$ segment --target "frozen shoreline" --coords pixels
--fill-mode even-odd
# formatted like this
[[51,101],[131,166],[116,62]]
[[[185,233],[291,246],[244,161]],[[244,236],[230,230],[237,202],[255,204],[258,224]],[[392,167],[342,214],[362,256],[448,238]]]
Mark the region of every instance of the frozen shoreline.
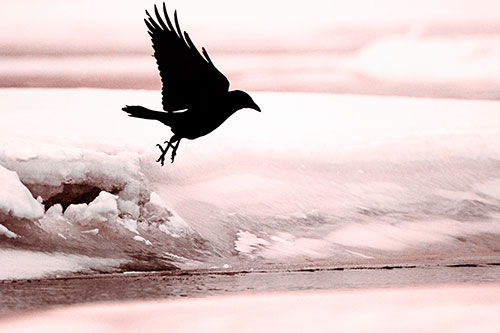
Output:
[[1,258],[10,263],[22,259],[16,270],[0,270],[1,279],[27,278],[95,272],[156,271],[178,268],[200,269],[211,268],[259,269],[270,264],[301,265],[311,262],[327,268],[338,265],[407,262],[424,262],[430,258],[482,257],[497,254],[500,227],[497,221],[500,202],[498,157],[500,153],[498,102],[341,95],[257,93],[254,98],[264,108],[262,114],[246,111],[237,114],[210,136],[182,143],[176,163],[161,168],[155,161],[159,152],[155,144],[170,137],[170,131],[160,123],[129,118],[120,109],[125,104],[140,104],[157,109],[161,99],[159,92],[80,89],[1,89],[0,162],[2,182],[10,182],[14,191],[2,191],[0,211]]
[[498,331],[500,304],[500,284],[488,285],[452,285],[402,288],[272,293],[253,295],[240,295],[180,300],[166,300],[146,302],[132,302],[117,304],[99,304],[70,307],[13,318],[0,322],[0,331],[5,332],[78,332],[95,331],[118,332],[157,331],[167,328],[169,332],[302,332],[306,331],[323,332],[339,331],[346,332],[441,332],[449,331],[472,332],[494,332]]

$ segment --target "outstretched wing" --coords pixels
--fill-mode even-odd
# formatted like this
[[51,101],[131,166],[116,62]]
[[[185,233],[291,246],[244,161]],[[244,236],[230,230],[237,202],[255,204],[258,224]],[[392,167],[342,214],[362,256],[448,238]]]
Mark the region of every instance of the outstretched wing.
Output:
[[227,93],[229,88],[229,81],[213,64],[206,50],[202,48],[203,56],[197,49],[186,32],[182,33],[178,22],[176,10],[174,14],[175,29],[166,10],[165,2],[163,4],[163,12],[166,24],[163,20],[156,6],[154,8],[156,21],[146,12],[148,18],[144,20],[149,30],[148,32],[151,37],[154,51],[154,57],[156,58],[162,82],[162,102],[164,110],[171,111],[186,109],[214,95]]

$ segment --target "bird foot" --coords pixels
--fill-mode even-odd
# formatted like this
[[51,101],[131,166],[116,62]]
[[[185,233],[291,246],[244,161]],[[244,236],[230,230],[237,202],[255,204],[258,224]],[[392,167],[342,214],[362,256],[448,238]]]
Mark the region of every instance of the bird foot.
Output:
[[[156,162],[160,162],[163,167],[164,165],[165,160],[165,156],[167,153],[170,146],[171,148],[171,145],[169,141],[167,141],[163,142],[167,144],[168,145],[164,148],[159,144],[155,145],[158,146],[161,151],[162,152],[160,156],[156,161]],[[172,157],[172,161],[173,163],[173,159]]]
[[173,163],[176,155],[176,151],[177,151],[176,147],[174,147],[171,154],[171,163]]

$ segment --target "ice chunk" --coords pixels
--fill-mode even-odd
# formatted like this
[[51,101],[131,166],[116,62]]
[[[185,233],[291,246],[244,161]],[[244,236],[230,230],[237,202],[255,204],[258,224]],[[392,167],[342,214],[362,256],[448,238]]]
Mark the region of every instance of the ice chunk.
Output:
[[160,211],[165,211],[169,213],[168,220],[168,228],[164,225],[160,225],[160,230],[174,237],[179,237],[175,232],[187,231],[191,230],[189,226],[168,204],[155,192],[151,192],[150,197],[150,201],[145,207],[150,209],[152,212],[157,211],[156,214],[163,215]]
[[179,238],[182,237],[178,234],[170,230],[167,225],[163,224],[159,224],[158,229],[168,235],[175,238]]
[[139,217],[140,213],[140,209],[138,205],[133,201],[129,200],[118,199],[117,203],[118,205],[119,211],[123,214],[127,214],[131,216],[132,218],[136,219]]
[[117,196],[104,191],[102,191],[96,199],[88,205],[88,207],[85,213],[86,218],[97,219],[103,222],[107,221],[110,216],[118,215]]
[[83,220],[83,217],[88,206],[87,204],[73,204],[68,207],[64,213],[64,217],[71,221],[78,222]]
[[138,234],[137,228],[138,226],[137,221],[132,219],[120,219],[116,221],[121,224],[128,230],[136,234]]
[[102,191],[97,198],[89,204],[73,204],[68,207],[64,215],[69,220],[83,224],[94,223],[101,223],[116,219],[118,213],[117,196],[104,191]]
[[54,217],[58,216],[62,216],[63,212],[63,209],[61,204],[56,204],[47,209],[47,210],[45,214],[46,216],[50,216]]
[[161,207],[165,207],[166,206],[162,198],[155,192],[151,192],[150,197],[150,203],[154,204]]
[[84,234],[91,234],[95,236],[96,235],[99,233],[99,229],[97,228],[93,229],[84,231],[81,232]]
[[0,224],[0,236],[3,235],[9,238],[16,238],[19,236],[13,232],[12,232],[9,230],[4,226]]
[[43,206],[35,199],[33,197],[29,190],[22,184],[16,172],[8,170],[0,165],[0,184],[2,184],[2,189],[0,192],[0,213],[11,214],[16,217],[34,220],[43,217],[44,211]]
[[142,236],[137,235],[133,237],[133,239],[140,242],[144,242],[146,245],[151,246],[152,246],[152,243],[148,240],[142,237]]

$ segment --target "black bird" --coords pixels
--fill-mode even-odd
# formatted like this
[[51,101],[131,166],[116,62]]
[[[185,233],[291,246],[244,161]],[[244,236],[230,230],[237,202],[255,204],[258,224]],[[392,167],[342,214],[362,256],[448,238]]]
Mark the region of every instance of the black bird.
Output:
[[161,155],[157,161],[164,165],[165,155],[172,146],[171,160],[173,164],[181,139],[196,139],[209,133],[217,128],[236,111],[245,108],[250,108],[260,112],[260,108],[246,92],[238,90],[229,91],[229,81],[214,65],[206,50],[202,48],[203,55],[199,52],[187,33],[182,31],[178,22],[176,10],[174,14],[175,29],[170,19],[166,9],[165,3],[163,3],[163,12],[165,19],[165,24],[155,4],[154,9],[156,22],[146,10],[147,19],[144,20],[151,36],[154,52],[162,82],[162,104],[164,111],[155,111],[139,106],[125,106],[122,110],[126,112],[132,117],[157,120],[170,127],[174,135],[166,142],[165,148],[157,144],[161,151]]

